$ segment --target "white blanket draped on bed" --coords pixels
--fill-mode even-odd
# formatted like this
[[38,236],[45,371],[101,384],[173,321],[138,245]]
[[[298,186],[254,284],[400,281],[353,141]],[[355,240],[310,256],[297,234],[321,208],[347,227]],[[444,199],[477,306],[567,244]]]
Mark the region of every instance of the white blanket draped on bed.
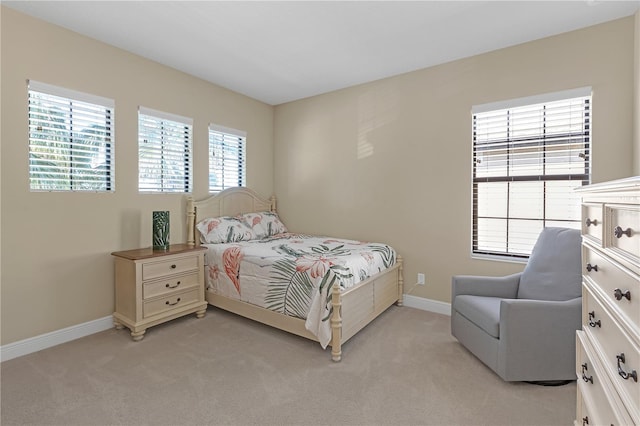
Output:
[[206,256],[207,288],[221,295],[257,305],[288,315],[306,319],[305,325],[319,340],[324,349],[331,340],[330,316],[331,310],[330,296],[332,286],[337,282],[344,290],[395,264],[396,254],[393,248],[384,244],[363,242],[290,233],[285,233],[259,240],[220,244],[202,244],[209,249]]

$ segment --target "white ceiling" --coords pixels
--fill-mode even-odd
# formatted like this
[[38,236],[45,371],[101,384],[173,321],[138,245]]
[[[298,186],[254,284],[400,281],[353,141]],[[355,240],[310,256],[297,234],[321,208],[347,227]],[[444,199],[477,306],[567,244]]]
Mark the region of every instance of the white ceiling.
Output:
[[272,105],[279,104],[419,69],[631,15],[640,8],[640,0],[626,1],[572,1],[294,1],[1,1],[4,5],[158,62]]

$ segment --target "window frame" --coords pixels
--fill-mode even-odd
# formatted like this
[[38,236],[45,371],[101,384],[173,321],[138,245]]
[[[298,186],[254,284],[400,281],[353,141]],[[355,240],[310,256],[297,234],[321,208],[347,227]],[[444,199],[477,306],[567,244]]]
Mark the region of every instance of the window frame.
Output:
[[[138,192],[146,194],[193,193],[193,119],[174,114],[156,110],[142,106],[138,110]],[[159,140],[152,141],[161,145],[150,148],[150,152],[157,151],[161,152],[160,176],[152,178],[147,177],[143,178],[143,164],[142,159],[143,155],[142,144],[149,141],[143,134],[144,122],[155,123],[160,129]],[[175,155],[183,155],[181,171],[182,175],[175,176],[171,173],[166,173],[166,164],[164,158],[164,150],[173,151],[174,155],[173,161],[176,161]],[[142,179],[159,179],[159,181],[142,184]],[[172,139],[178,140],[181,133],[183,139],[181,144],[171,142]],[[176,186],[176,181],[182,181],[181,187]],[[146,173],[148,174],[151,166],[147,166]]]
[[[208,129],[208,192],[212,194],[218,193],[226,189],[233,187],[247,187],[246,179],[247,161],[246,151],[247,141],[247,132],[218,125],[211,123]],[[223,175],[226,169],[224,165],[215,169],[213,164],[215,136],[221,137],[223,144],[226,136],[230,139],[229,151],[226,150],[224,145],[221,147],[223,151],[223,161],[228,158],[226,154],[229,152],[237,151],[237,157],[230,158],[231,163],[237,163],[237,168],[229,179],[237,181],[237,184],[231,185],[227,185],[227,177]],[[216,186],[212,186],[212,174],[222,173],[222,183]]]
[[[115,192],[115,101],[111,99],[33,80],[27,80],[28,139],[29,183],[30,192],[89,192],[106,193]],[[36,168],[37,160],[33,160],[38,147],[52,148],[36,143],[35,133],[42,130],[42,124],[57,124],[53,121],[38,120],[36,116],[43,108],[48,115],[58,105],[68,105],[68,110],[60,110],[63,114],[59,116],[65,124],[65,129],[58,127],[57,131],[61,133],[68,133],[68,136],[60,136],[68,142],[59,142],[59,149],[68,150],[64,157],[68,163],[68,182],[67,187],[57,187],[46,188],[47,183],[37,184]],[[94,175],[100,179],[95,182],[104,188],[81,188],[88,183],[81,181],[77,183],[73,177],[86,177],[79,168],[82,163],[74,159],[74,155],[85,154],[87,146],[90,151],[96,150],[104,152],[103,173]],[[96,133],[102,134],[98,137],[94,134],[84,132],[94,125],[98,126]],[[63,183],[64,178],[47,180],[51,186]],[[80,132],[75,129],[74,123],[82,123],[86,126]],[[94,136],[98,142],[90,146],[89,140]],[[100,109],[104,115],[104,123],[100,119]],[[31,99],[40,99],[42,103],[38,104]],[[74,102],[77,107],[74,114]]]
[[[526,262],[531,253],[509,252],[509,246],[517,243],[509,238],[509,221],[530,220],[541,222],[544,228],[547,222],[558,222],[554,219],[547,216],[546,208],[549,200],[549,194],[547,190],[548,182],[571,181],[580,182],[580,187],[591,183],[592,165],[591,156],[592,148],[593,100],[591,87],[584,87],[575,89],[473,106],[471,113],[471,138],[472,144],[471,189],[471,254],[471,258],[513,262]],[[545,174],[547,163],[547,139],[556,138],[557,134],[547,138],[545,131],[547,124],[543,121],[542,131],[532,139],[543,141],[542,170],[541,174],[521,175],[508,175],[514,155],[511,154],[518,142],[528,138],[514,138],[507,136],[505,140],[506,162],[506,173],[502,176],[492,176],[478,177],[477,173],[478,165],[478,147],[476,129],[476,116],[485,113],[495,113],[505,109],[509,111],[524,107],[528,108],[544,104],[543,112],[548,104],[560,101],[568,101],[580,98],[586,98],[583,102],[582,138],[581,143],[584,151],[580,156],[584,161],[584,173]],[[480,248],[481,241],[478,234],[479,206],[478,198],[479,194],[478,184],[492,182],[507,182],[507,202],[506,215],[497,219],[504,219],[506,228],[504,241],[505,251],[486,249]],[[540,182],[543,181],[543,195],[541,201],[543,205],[543,215],[541,219],[528,219],[514,217],[509,214],[510,205],[508,199],[510,191],[510,187],[513,182]],[[574,220],[565,218],[565,223],[579,227],[581,219]],[[575,137],[574,133],[569,132],[562,137]],[[567,147],[571,145],[570,139],[562,146]]]

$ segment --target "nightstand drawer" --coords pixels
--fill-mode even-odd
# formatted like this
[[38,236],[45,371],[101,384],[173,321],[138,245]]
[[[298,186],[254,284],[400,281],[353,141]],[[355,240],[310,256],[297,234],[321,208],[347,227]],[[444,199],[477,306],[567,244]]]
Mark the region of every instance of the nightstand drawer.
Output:
[[190,287],[195,287],[199,285],[199,274],[196,272],[186,275],[172,276],[169,278],[143,283],[143,299],[148,299],[165,294],[167,295],[175,292],[179,292]]
[[142,269],[142,279],[145,280],[167,276],[167,275],[193,271],[198,269],[198,256],[185,257],[177,258],[155,262],[151,262],[143,264]]
[[145,318],[187,305],[193,302],[197,302],[199,299],[199,289],[196,288],[191,290],[179,293],[173,293],[168,296],[153,300],[143,302],[143,315]]

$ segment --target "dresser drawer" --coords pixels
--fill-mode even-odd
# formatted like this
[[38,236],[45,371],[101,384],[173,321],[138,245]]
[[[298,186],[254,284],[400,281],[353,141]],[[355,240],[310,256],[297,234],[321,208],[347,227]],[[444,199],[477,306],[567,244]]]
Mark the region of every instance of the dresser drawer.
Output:
[[160,261],[145,263],[142,267],[142,279],[147,280],[166,276],[170,274],[184,273],[198,269],[198,256],[191,256],[187,257],[183,257],[170,259],[164,259]]
[[589,278],[601,291],[603,295],[633,327],[640,331],[640,278],[627,269],[608,259],[597,251],[586,246],[583,246],[583,262],[585,266],[583,271],[583,275]]
[[578,331],[576,335],[576,371],[578,383],[577,408],[577,424],[594,425],[627,425],[632,424],[623,406],[611,384],[606,373],[602,368],[586,338],[584,332]]
[[625,261],[629,262],[630,266],[636,273],[640,274],[640,206],[636,205],[612,204],[605,205],[605,213],[607,224],[605,246]]
[[146,282],[143,285],[143,299],[148,299],[162,295],[167,295],[173,292],[179,292],[190,287],[195,287],[199,285],[199,276],[198,271],[194,273],[177,276],[172,276],[169,278]]
[[143,315],[145,318],[162,313],[167,311],[185,306],[193,302],[197,302],[199,299],[199,289],[196,288],[191,290],[171,294],[160,298],[143,302]]
[[606,373],[598,363],[597,358],[591,349],[586,337],[583,332],[579,331],[576,334],[576,374],[578,378],[578,393],[577,397],[578,413],[577,424],[600,425],[628,425],[625,413],[616,408],[622,404],[617,401],[610,401],[610,397],[615,397],[615,392],[608,391],[611,387]]
[[583,236],[590,239],[598,245],[602,244],[603,214],[603,204],[599,203],[584,203],[582,206],[582,232]]
[[586,403],[583,398],[580,383],[577,387],[576,410],[576,421],[573,423],[577,426],[585,426],[594,424],[594,419],[589,410],[590,404]]
[[587,318],[583,318],[583,325],[594,338],[593,342],[601,356],[602,361],[620,395],[622,401],[629,406],[630,411],[640,413],[640,383],[631,377],[624,379],[623,375],[635,372],[637,377],[640,373],[640,349],[617,324],[610,314],[587,288],[583,295],[583,302],[586,306]]

